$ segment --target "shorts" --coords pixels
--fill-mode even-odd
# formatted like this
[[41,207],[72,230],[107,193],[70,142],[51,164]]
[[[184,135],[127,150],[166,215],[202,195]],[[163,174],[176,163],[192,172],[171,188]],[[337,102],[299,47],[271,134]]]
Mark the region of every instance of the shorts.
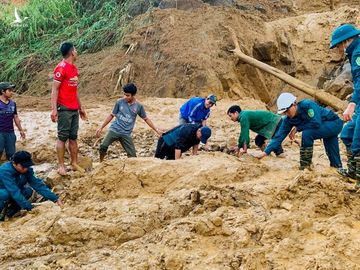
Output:
[[79,114],[78,110],[70,110],[63,106],[58,106],[58,139],[61,141],[65,142],[69,139],[70,140],[76,140],[77,138],[78,131],[79,127]]

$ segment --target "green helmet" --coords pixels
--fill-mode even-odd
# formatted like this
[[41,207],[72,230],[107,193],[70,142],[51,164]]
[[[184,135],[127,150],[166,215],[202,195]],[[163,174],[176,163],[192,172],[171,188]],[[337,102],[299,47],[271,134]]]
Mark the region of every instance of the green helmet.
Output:
[[355,27],[354,25],[350,24],[344,24],[338,27],[332,32],[331,37],[330,49],[334,48],[339,44],[344,41],[355,36],[357,36],[360,34],[360,30]]

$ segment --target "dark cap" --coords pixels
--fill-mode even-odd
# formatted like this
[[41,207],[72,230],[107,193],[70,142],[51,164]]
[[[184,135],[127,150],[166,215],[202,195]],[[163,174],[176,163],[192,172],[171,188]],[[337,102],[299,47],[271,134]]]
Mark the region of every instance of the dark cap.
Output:
[[32,160],[31,155],[29,152],[25,151],[19,151],[15,153],[12,158],[12,161],[17,164],[21,164],[23,167],[27,168],[35,164],[33,162]]
[[206,144],[208,139],[210,138],[211,134],[211,129],[209,127],[205,126],[203,127],[201,127],[201,142],[204,144]]
[[212,103],[215,105],[216,105],[217,99],[217,97],[215,95],[211,94],[207,96],[207,99]]
[[0,82],[0,91],[6,90],[7,89],[11,89],[15,88],[15,84],[13,84],[9,82]]

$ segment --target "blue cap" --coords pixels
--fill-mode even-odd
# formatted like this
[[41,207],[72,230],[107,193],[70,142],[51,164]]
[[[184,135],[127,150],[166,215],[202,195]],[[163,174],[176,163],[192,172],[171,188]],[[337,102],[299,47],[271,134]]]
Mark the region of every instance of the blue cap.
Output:
[[332,49],[336,47],[339,44],[344,41],[360,34],[360,30],[355,27],[354,25],[350,24],[343,24],[335,29],[332,33],[331,38],[330,49]]
[[207,96],[207,99],[212,103],[215,105],[216,105],[217,99],[217,97],[215,95],[211,94]]
[[201,142],[204,144],[206,144],[208,139],[210,138],[211,134],[211,129],[209,127],[205,126],[203,128],[202,126],[200,130],[201,132]]

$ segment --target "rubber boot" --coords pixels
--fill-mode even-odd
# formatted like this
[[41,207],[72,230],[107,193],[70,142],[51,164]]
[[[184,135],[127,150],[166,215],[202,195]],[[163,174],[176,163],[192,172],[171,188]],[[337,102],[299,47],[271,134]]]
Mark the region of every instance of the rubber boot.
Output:
[[338,168],[338,173],[343,176],[346,177],[349,182],[356,182],[356,162],[354,158],[350,147],[346,147],[347,163],[347,169],[342,168]]
[[356,173],[357,175],[356,168],[356,162],[354,157],[353,156],[351,149],[347,147],[346,149],[347,151],[347,160],[348,158],[347,164],[348,168],[347,173],[348,177],[355,179],[356,179]]
[[8,203],[5,203],[4,207],[0,212],[0,222],[5,220],[7,210],[8,206]]
[[357,154],[354,158],[356,166],[356,182],[355,186],[356,188],[360,188],[360,153],[358,154]]
[[309,168],[312,162],[313,152],[313,147],[300,147],[300,165],[299,169],[302,170],[306,169],[304,168]]

